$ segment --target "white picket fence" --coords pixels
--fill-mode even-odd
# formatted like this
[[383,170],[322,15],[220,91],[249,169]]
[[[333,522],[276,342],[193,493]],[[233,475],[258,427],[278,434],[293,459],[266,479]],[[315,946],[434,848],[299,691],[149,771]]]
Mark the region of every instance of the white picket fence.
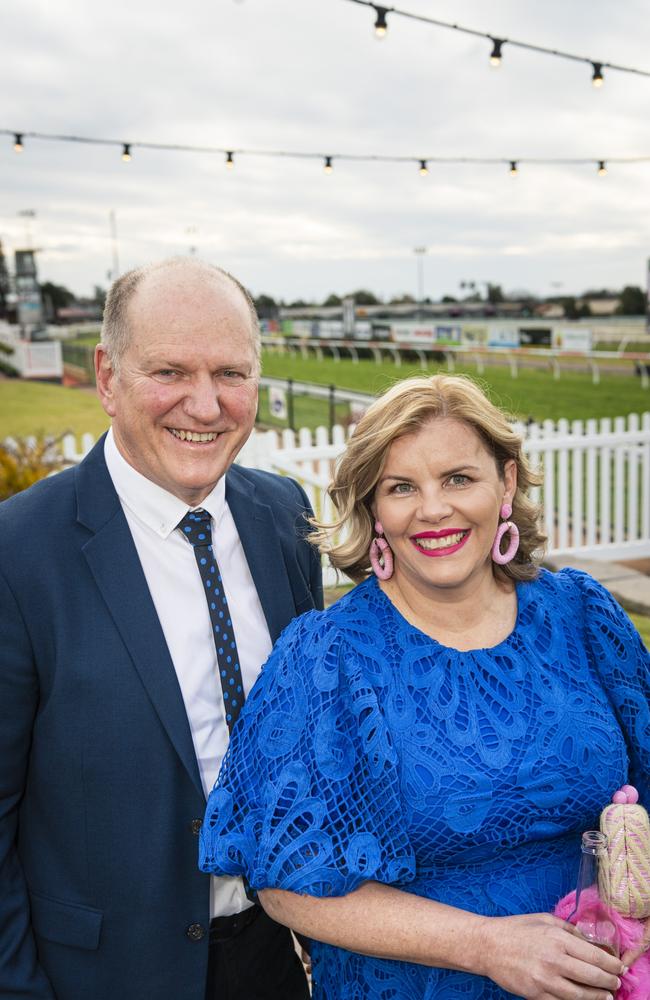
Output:
[[[650,413],[620,418],[569,422],[564,420],[519,428],[525,436],[524,448],[531,461],[543,474],[543,485],[534,491],[534,499],[540,504],[542,525],[547,536],[549,554],[572,554],[585,558],[607,560],[643,558],[650,557]],[[319,518],[333,519],[334,511],[326,491],[330,482],[334,463],[343,450],[350,430],[336,425],[330,435],[326,428],[275,431],[255,431],[238,457],[241,464],[291,476],[303,486]],[[80,453],[73,437],[64,440],[64,453],[70,462],[78,461],[92,444],[92,437],[85,434]]]
[[28,378],[39,378],[60,379],[63,373],[62,349],[59,341],[41,341],[33,342],[20,339],[16,330],[5,325],[0,328],[0,341],[12,349],[12,354],[6,356],[5,360],[16,369],[21,377]]

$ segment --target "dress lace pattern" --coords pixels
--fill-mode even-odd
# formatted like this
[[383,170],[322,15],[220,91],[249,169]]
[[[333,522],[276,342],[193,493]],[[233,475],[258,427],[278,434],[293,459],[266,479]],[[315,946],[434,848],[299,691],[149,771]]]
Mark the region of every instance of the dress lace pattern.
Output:
[[[547,911],[575,884],[581,832],[597,825],[599,812],[614,790],[628,781],[639,788],[641,801],[650,806],[650,657],[628,618],[605,589],[585,574],[564,570],[517,586],[518,617],[512,634],[496,647],[462,652],[445,647],[407,623],[370,577],[326,612],[311,612],[294,621],[283,633],[247,701],[207,809],[201,837],[201,868],[214,874],[245,875],[253,889],[275,887],[318,896],[347,894],[370,879],[487,916]],[[314,1000],[504,1000],[509,995],[485,977],[361,955],[315,942],[313,958]]]

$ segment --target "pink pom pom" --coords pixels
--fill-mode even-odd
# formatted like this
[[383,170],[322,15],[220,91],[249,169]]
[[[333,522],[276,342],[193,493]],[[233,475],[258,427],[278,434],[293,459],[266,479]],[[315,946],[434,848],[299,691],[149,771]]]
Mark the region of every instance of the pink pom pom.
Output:
[[625,784],[627,785],[622,786],[621,792],[622,791],[626,793],[627,799],[628,804],[634,804],[638,803],[639,797],[637,789],[633,786]]
[[612,797],[612,802],[615,804],[627,804],[628,800],[625,792],[621,790],[617,790]]

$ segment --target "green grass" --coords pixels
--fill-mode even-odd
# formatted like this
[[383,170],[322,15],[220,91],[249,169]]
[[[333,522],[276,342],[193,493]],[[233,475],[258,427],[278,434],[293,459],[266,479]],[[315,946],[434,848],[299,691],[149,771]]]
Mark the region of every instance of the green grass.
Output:
[[[588,374],[564,373],[555,381],[550,372],[520,368],[518,377],[513,379],[508,368],[488,367],[480,377],[475,367],[457,365],[456,370],[473,376],[485,387],[495,402],[521,418],[531,416],[538,421],[563,417],[569,420],[621,416],[629,413],[650,411],[650,390],[641,389],[640,380],[634,376],[602,375],[600,386],[594,386]],[[346,358],[338,362],[327,358],[320,360],[265,352],[263,362],[264,375],[337,386],[377,395],[396,380],[418,373],[422,370],[412,365],[397,367],[388,361],[378,365],[371,361],[361,361],[356,364]],[[428,371],[446,371],[445,365]]]
[[[589,375],[564,374],[556,382],[549,372],[529,369],[520,369],[518,378],[512,379],[507,368],[488,367],[483,376],[478,376],[473,366],[457,366],[457,370],[473,375],[487,390],[495,402],[521,418],[531,416],[536,420],[565,418],[580,419],[622,416],[632,412],[641,413],[650,410],[650,390],[642,390],[639,378],[621,376],[603,376],[600,386],[593,386]],[[96,436],[106,428],[108,421],[92,392],[14,380],[0,381],[0,436],[32,434],[40,430],[54,434],[69,430],[77,434],[88,431]],[[336,386],[373,394],[380,393],[396,380],[419,373],[420,369],[411,364],[396,367],[389,360],[377,366],[373,361],[360,361],[357,365],[347,358],[337,362],[326,358],[321,361],[267,352],[264,357],[264,373],[271,376]],[[329,421],[328,401],[296,396],[294,400],[294,423],[296,427],[326,425]],[[275,424],[269,415],[265,391],[260,394],[260,418],[264,423]],[[343,423],[349,418],[347,405],[339,404],[336,411],[336,421]],[[444,366],[430,371],[445,371]]]
[[650,650],[650,617],[634,614],[630,614],[630,616],[641,636],[647,648]]
[[15,380],[1,380],[0,385],[0,440],[9,435],[20,436],[35,434],[41,431],[49,435],[57,435],[69,431],[78,436],[87,431],[97,437],[109,426],[109,420],[94,392],[41,383]]

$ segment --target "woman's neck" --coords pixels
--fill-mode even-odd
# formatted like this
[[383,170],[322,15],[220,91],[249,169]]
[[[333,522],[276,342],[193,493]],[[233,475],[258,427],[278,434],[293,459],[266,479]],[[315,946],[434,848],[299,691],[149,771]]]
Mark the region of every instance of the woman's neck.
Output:
[[514,584],[509,582],[502,583],[496,580],[489,566],[486,572],[455,587],[424,587],[415,583],[397,570],[390,580],[380,583],[381,589],[407,621],[442,644],[462,651],[498,645],[513,631],[517,615],[517,599]]

